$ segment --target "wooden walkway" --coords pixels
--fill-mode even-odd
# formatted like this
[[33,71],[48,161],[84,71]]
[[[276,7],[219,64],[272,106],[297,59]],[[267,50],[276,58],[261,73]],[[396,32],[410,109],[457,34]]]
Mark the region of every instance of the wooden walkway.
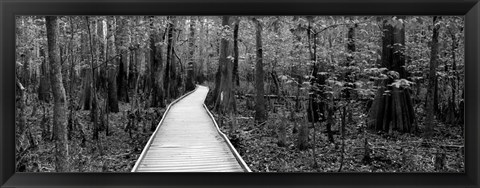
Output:
[[195,90],[187,94],[172,102],[167,108],[159,124],[146,145],[131,172],[250,172],[250,170],[243,160],[224,134],[220,131],[213,117],[204,104],[204,101],[208,92],[208,88],[203,86],[198,86]]

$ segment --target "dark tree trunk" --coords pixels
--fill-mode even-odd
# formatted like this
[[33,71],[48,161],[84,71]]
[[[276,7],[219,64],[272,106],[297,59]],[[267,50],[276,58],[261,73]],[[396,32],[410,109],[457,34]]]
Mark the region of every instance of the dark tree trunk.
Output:
[[[347,67],[347,71],[344,78],[346,83],[345,83],[343,91],[343,96],[347,101],[352,100],[352,95],[355,88],[355,83],[354,85],[355,80],[352,69],[349,68],[355,64],[353,62],[354,58],[354,54],[352,54],[356,51],[355,40],[355,31],[358,26],[359,25],[355,24],[353,26],[348,28],[347,38],[347,52],[348,52],[345,66]],[[350,110],[348,110],[348,122],[352,122],[353,120],[353,112]]]
[[43,57],[42,63],[40,67],[40,82],[38,90],[38,99],[41,101],[48,103],[50,102],[50,97],[51,99],[50,92],[51,86],[50,81],[50,77],[49,73],[50,71],[50,67],[46,62],[47,58],[45,54],[45,52],[43,48],[41,48],[40,51],[40,56]]
[[81,76],[83,77],[83,81],[82,85],[83,91],[81,101],[82,109],[85,110],[90,110],[91,108],[91,89],[90,85],[92,82],[91,68],[86,68],[82,70]]
[[70,60],[69,87],[69,106],[68,127],[68,139],[71,140],[73,131],[74,130],[75,114],[75,101],[75,95],[73,94],[73,90],[75,87],[75,81],[74,62],[75,64],[74,55],[74,36],[75,38],[73,20],[70,16],[69,20],[70,26],[70,39],[69,43],[70,47],[69,49],[71,55],[69,59]]
[[298,136],[296,144],[296,147],[300,150],[305,150],[308,148],[309,128],[308,118],[306,119],[303,118],[305,117],[302,117],[300,122],[298,133],[299,131]]
[[98,114],[97,94],[95,84],[96,83],[95,79],[96,67],[97,67],[94,56],[94,48],[90,23],[88,15],[86,18],[87,26],[87,31],[89,36],[90,56],[90,72],[91,76],[93,80],[89,83],[91,92],[91,107],[90,112],[91,120],[93,123],[93,129],[94,127],[93,134],[93,140],[98,140],[99,127],[98,122],[99,119]]
[[167,36],[167,54],[166,61],[164,85],[164,89],[166,93],[166,98],[176,98],[178,94],[178,89],[176,77],[176,69],[174,53],[174,46],[175,38],[174,40],[175,32],[175,26],[176,20],[175,16],[170,16],[168,17]]
[[152,32],[150,34],[150,62],[151,66],[150,75],[150,82],[152,86],[153,91],[151,96],[152,100],[151,107],[164,107],[165,105],[164,95],[163,80],[161,73],[163,68],[162,57],[162,48],[157,48],[155,44],[157,40],[154,39],[159,39],[159,33],[155,32],[153,24],[154,18],[150,16],[150,22],[151,20],[150,27]]
[[453,32],[449,35],[451,35],[452,43],[452,53],[451,51],[452,57],[452,72],[454,73],[454,77],[451,80],[451,89],[452,95],[450,101],[450,110],[451,116],[453,116],[449,122],[449,123],[454,124],[458,124],[458,118],[464,114],[458,114],[457,111],[456,98],[457,84],[455,84],[459,81],[457,72],[456,57],[456,50],[458,46],[457,40],[455,34],[457,34]]
[[97,55],[98,62],[103,64],[98,67],[98,69],[96,72],[97,76],[98,75],[96,80],[97,82],[97,88],[103,90],[107,89],[106,84],[107,86],[107,66],[105,65],[101,62],[107,61],[107,57],[105,52],[106,46],[104,31],[103,29],[104,25],[104,19],[100,16],[97,21],[96,30],[97,31],[96,36],[97,36],[95,42],[97,47],[95,48],[96,50],[95,54]]
[[127,72],[128,66],[128,50],[129,46],[128,42],[127,29],[128,23],[127,18],[122,17],[118,17],[117,21],[116,36],[117,37],[115,41],[116,43],[117,50],[116,50],[118,54],[121,54],[118,68],[119,68],[117,76],[117,90],[118,100],[129,103],[128,90],[128,70]]
[[107,112],[115,112],[113,113],[119,112],[119,108],[117,94],[116,74],[116,69],[113,67],[109,67],[107,76],[108,96],[108,108]]
[[[307,117],[309,122],[318,122],[321,120],[325,119],[324,115],[323,115],[327,107],[325,100],[326,97],[324,93],[324,87],[326,83],[327,75],[323,74],[319,74],[319,66],[317,65],[316,52],[316,34],[312,33],[311,23],[312,21],[310,16],[308,19],[309,21],[307,31],[308,44],[310,55],[310,60],[312,64],[312,79],[310,79],[310,83],[312,88],[311,90],[311,94],[309,94],[309,98],[307,110]],[[313,45],[311,44],[313,40]],[[323,71],[323,65],[322,68]]]
[[[128,74],[129,88],[134,88],[134,92],[133,90],[134,96],[133,102],[134,106],[137,105],[137,91],[135,88],[139,88],[136,85],[139,79],[137,78],[140,76],[138,68],[138,65],[143,63],[141,58],[144,58],[141,37],[141,36],[135,35],[130,36],[131,40],[133,44],[131,46],[132,51],[130,51],[131,56],[130,61]],[[139,25],[143,25],[143,16],[138,16],[134,18],[134,19],[136,23],[134,24]]]
[[[227,58],[231,55],[231,48],[229,40],[225,38],[222,38],[220,44],[220,50],[219,65],[216,80],[216,85],[214,93],[215,101],[215,108],[223,114],[227,114],[232,113],[236,111],[236,106],[234,93],[233,86],[234,88],[233,79],[233,61]],[[230,25],[230,16],[222,16],[222,26],[225,27]]]
[[256,29],[256,53],[255,76],[255,88],[256,92],[255,113],[255,120],[257,123],[261,123],[267,120],[266,114],[264,94],[264,79],[263,60],[263,56],[262,33],[262,25],[261,21],[255,18],[253,19]]
[[205,36],[205,27],[204,20],[199,17],[197,18],[198,22],[201,25],[199,34],[200,38],[200,40],[198,42],[199,54],[198,58],[199,62],[199,66],[196,70],[195,76],[196,74],[195,80],[196,78],[197,83],[202,84],[205,80],[205,78],[204,71],[207,66],[206,67],[205,63],[208,58],[208,54],[205,52],[208,52],[208,48],[205,41],[208,41],[208,36],[209,35]]
[[[107,84],[108,92],[107,90],[108,100],[108,107],[107,112],[115,112],[113,113],[119,112],[118,98],[117,85],[117,72],[115,66],[117,60],[113,58],[116,56],[115,37],[115,21],[114,17],[107,17],[107,38],[106,53],[107,59],[106,67],[107,75],[106,73],[107,80]],[[109,63],[113,61],[115,63]]]
[[234,62],[233,69],[234,81],[237,87],[241,86],[240,85],[239,72],[238,67],[239,60],[239,56],[238,37],[238,32],[239,28],[240,18],[236,18],[236,20],[234,23],[234,28],[233,32],[234,42],[233,40],[234,46],[233,48],[234,52]]
[[54,110],[53,123],[55,139],[55,167],[57,172],[68,172],[70,169],[68,151],[67,128],[67,118],[66,93],[62,81],[62,77],[60,60],[58,44],[57,45],[58,35],[58,26],[57,17],[53,17],[47,16],[46,18],[47,38],[49,59],[51,67],[50,73],[51,77],[53,95],[54,103]]
[[195,22],[193,19],[193,17],[192,16],[190,20],[190,24],[189,29],[190,29],[189,44],[189,55],[188,59],[189,59],[187,67],[187,77],[185,86],[186,92],[191,91],[195,89],[195,85],[194,81],[195,75],[194,76],[195,69],[194,65],[195,65],[194,61],[195,43]]
[[[347,56],[347,60],[345,66],[348,67],[353,66],[353,59],[354,61],[353,53],[354,53],[356,49],[355,44],[355,30],[357,26],[357,24],[356,23],[353,27],[349,27],[348,30],[347,39],[348,37],[347,44],[347,52],[348,52]],[[344,91],[344,97],[348,100],[351,96],[351,92],[354,88],[353,81],[354,83],[354,79],[352,76],[352,70],[347,68],[348,70],[345,75],[346,87]]]
[[433,96],[435,92],[435,89],[437,80],[436,71],[438,64],[438,40],[439,34],[440,24],[437,23],[441,17],[433,16],[433,26],[434,24],[433,30],[431,46],[430,61],[430,66],[428,78],[427,98],[426,105],[427,103],[426,110],[426,121],[425,119],[426,126],[425,137],[431,137],[433,133],[433,129],[435,122],[434,123],[435,117],[435,105]]
[[[410,96],[410,92],[409,89],[403,87],[397,88],[394,86],[388,86],[396,79],[404,79],[408,76],[404,67],[405,63],[405,57],[404,53],[405,45],[405,29],[403,23],[400,28],[395,27],[387,23],[387,20],[384,20],[383,25],[382,50],[382,67],[386,67],[390,71],[394,71],[398,73],[398,77],[394,76],[377,82],[379,87],[369,113],[369,127],[373,129],[389,132],[393,130],[397,130],[401,132],[411,132],[416,130],[414,123],[414,112]],[[399,19],[403,19],[403,16],[396,18]]]

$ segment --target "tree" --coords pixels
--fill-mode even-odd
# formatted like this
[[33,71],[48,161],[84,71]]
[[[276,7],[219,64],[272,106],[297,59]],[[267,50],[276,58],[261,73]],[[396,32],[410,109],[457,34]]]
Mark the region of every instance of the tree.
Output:
[[46,57],[44,48],[40,48],[40,55],[42,58],[42,62],[40,68],[40,83],[38,89],[38,97],[40,101],[47,102],[47,103],[50,102],[50,97],[51,99],[50,93],[51,85],[50,80],[50,75],[48,74],[50,71],[50,67],[47,62],[46,64],[47,59]]
[[370,128],[390,132],[393,130],[397,130],[401,132],[411,132],[415,130],[414,124],[413,124],[415,117],[408,87],[407,72],[404,67],[405,63],[405,27],[403,23],[404,17],[397,17],[399,18],[388,19],[388,18],[383,21],[382,52],[381,67],[387,68],[388,72],[386,74],[388,78],[378,80],[378,86],[380,87],[377,91],[376,95],[369,113],[370,120],[368,121]]
[[166,98],[176,98],[179,92],[177,82],[176,67],[176,63],[174,55],[175,55],[175,44],[176,38],[174,38],[176,31],[175,33],[176,17],[174,16],[170,16],[166,19],[168,20],[167,29],[167,49],[166,64],[164,77],[164,89],[166,93]]
[[322,115],[326,108],[325,95],[320,88],[325,85],[326,75],[324,74],[319,74],[319,67],[317,63],[317,57],[316,53],[317,47],[316,38],[317,34],[316,31],[312,32],[313,28],[312,27],[313,17],[307,17],[308,21],[307,33],[309,54],[310,54],[310,58],[312,73],[310,81],[310,86],[311,86],[308,103],[307,112],[308,121],[313,123],[318,122],[322,119],[324,119],[323,115]]
[[206,53],[208,48],[206,46],[209,44],[205,41],[208,41],[208,34],[205,34],[205,28],[206,22],[205,24],[205,19],[199,16],[197,20],[200,25],[199,39],[197,44],[199,53],[198,60],[200,62],[197,62],[199,66],[196,69],[195,78],[197,82],[198,83],[202,84],[205,80],[205,74],[204,76],[205,68],[209,66],[204,64],[209,55]]
[[231,48],[230,43],[227,37],[229,36],[230,16],[222,16],[222,32],[225,32],[220,41],[220,54],[217,74],[216,75],[214,94],[215,102],[215,108],[219,110],[222,113],[228,114],[236,111],[236,106],[234,93],[233,86],[234,88],[233,79],[233,62],[231,58]]
[[52,85],[52,90],[54,103],[53,128],[54,126],[55,144],[55,167],[57,172],[68,172],[70,168],[68,152],[67,127],[67,118],[66,93],[62,81],[61,65],[59,53],[59,48],[57,43],[58,37],[58,24],[57,17],[51,16],[46,16],[46,22],[47,36],[49,60],[51,66],[50,73],[50,77]]
[[264,95],[264,78],[263,61],[263,57],[262,34],[262,24],[260,20],[256,18],[252,18],[255,25],[256,31],[256,53],[255,76],[255,88],[256,92],[255,105],[255,121],[261,123],[265,121],[266,121],[266,111]]
[[107,59],[107,72],[108,98],[107,96],[108,104],[108,112],[119,112],[118,98],[117,85],[117,80],[116,78],[117,74],[116,63],[110,63],[110,60],[113,60],[113,62],[116,62],[116,57],[117,59],[115,44],[116,43],[115,38],[115,21],[114,17],[109,16],[108,18],[107,16],[107,37],[106,54],[108,58]]
[[70,61],[70,72],[69,79],[70,83],[69,84],[68,94],[69,98],[69,105],[68,126],[68,136],[69,140],[71,140],[74,127],[73,125],[75,120],[75,114],[74,107],[75,109],[74,98],[73,90],[75,83],[74,62],[74,55],[73,57],[74,51],[74,36],[75,38],[73,19],[69,17],[70,29],[70,39],[69,44],[70,48],[69,48],[71,56],[69,59]]
[[238,37],[238,33],[240,21],[240,18],[237,17],[235,20],[234,24],[233,37],[233,42],[234,48],[233,46],[234,54],[234,63],[233,72],[235,85],[238,87],[240,86],[239,72],[238,68],[239,58]]
[[129,47],[127,30],[128,24],[128,18],[119,16],[116,21],[117,26],[116,29],[116,38],[115,40],[117,49],[117,53],[120,54],[120,60],[118,65],[117,84],[117,90],[118,100],[125,102],[129,102],[128,93],[128,59]]
[[195,21],[192,16],[190,19],[189,31],[190,33],[188,40],[189,42],[189,50],[188,59],[187,76],[186,85],[185,87],[186,91],[191,91],[195,89],[194,79],[195,77],[194,73],[195,71],[194,62],[195,42]]
[[152,101],[151,106],[154,107],[164,107],[165,105],[164,97],[163,78],[161,74],[163,67],[162,58],[162,48],[157,48],[156,43],[162,41],[158,41],[160,37],[157,36],[161,34],[159,34],[154,27],[154,18],[153,15],[150,19],[150,54],[150,62],[151,66],[150,75],[150,83],[152,84],[152,88],[153,92],[151,94]]
[[92,28],[92,31],[96,30],[95,38],[95,52],[99,65],[98,69],[95,73],[98,75],[96,79],[97,84],[97,88],[104,90],[108,89],[106,88],[108,80],[108,73],[107,75],[108,68],[104,62],[106,62],[108,58],[108,55],[106,55],[106,45],[107,43],[105,39],[104,30],[104,17],[98,17],[96,21],[96,28]]
[[426,134],[425,132],[426,137],[432,136],[435,116],[434,98],[432,97],[435,92],[435,88],[437,81],[436,71],[438,64],[439,59],[438,54],[438,46],[439,48],[438,42],[440,25],[439,23],[440,17],[434,16],[433,19],[433,26],[434,24],[431,45],[430,60],[430,64],[428,80],[427,98],[426,105]]
[[[90,23],[88,15],[86,18],[87,30],[89,36],[90,58],[90,69],[91,77],[93,80],[89,83],[91,94],[91,107],[90,111],[93,124],[94,131],[93,132],[93,140],[98,140],[98,134],[99,130],[98,119],[99,121],[98,113],[97,94],[95,84],[96,83],[95,78],[95,70],[97,66],[95,62],[94,53],[94,47],[91,30]],[[93,25],[95,26],[95,22]]]
[[[354,60],[354,52],[356,51],[355,40],[355,32],[358,26],[358,24],[354,24],[348,27],[347,38],[347,48],[346,46],[347,53],[346,64],[345,62],[346,71],[344,77],[345,82],[344,87],[342,92],[344,98],[348,101],[353,100],[352,95],[355,88],[355,76],[352,69],[355,65]],[[348,121],[351,122],[353,121],[353,114],[352,110],[348,110]],[[350,109],[350,105],[347,105],[345,108]]]

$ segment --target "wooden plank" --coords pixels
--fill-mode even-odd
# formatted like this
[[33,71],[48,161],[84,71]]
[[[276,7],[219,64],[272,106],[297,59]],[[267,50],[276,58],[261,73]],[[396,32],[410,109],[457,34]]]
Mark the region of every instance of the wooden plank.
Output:
[[238,153],[232,151],[231,145],[219,131],[214,121],[209,113],[204,107],[203,103],[208,92],[208,88],[203,86],[198,86],[195,91],[184,97],[180,100],[176,100],[175,104],[171,105],[161,121],[155,132],[139,158],[132,171],[141,172],[243,172],[246,170],[238,160]]

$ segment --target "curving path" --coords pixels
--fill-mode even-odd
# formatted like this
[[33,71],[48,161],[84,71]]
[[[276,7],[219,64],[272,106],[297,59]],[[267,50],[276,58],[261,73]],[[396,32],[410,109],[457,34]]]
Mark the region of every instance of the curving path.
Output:
[[243,160],[238,154],[226,137],[218,128],[217,124],[204,104],[205,99],[209,89],[203,86],[198,86],[195,90],[181,97],[170,104],[159,125],[146,145],[131,172],[250,172],[250,170]]

